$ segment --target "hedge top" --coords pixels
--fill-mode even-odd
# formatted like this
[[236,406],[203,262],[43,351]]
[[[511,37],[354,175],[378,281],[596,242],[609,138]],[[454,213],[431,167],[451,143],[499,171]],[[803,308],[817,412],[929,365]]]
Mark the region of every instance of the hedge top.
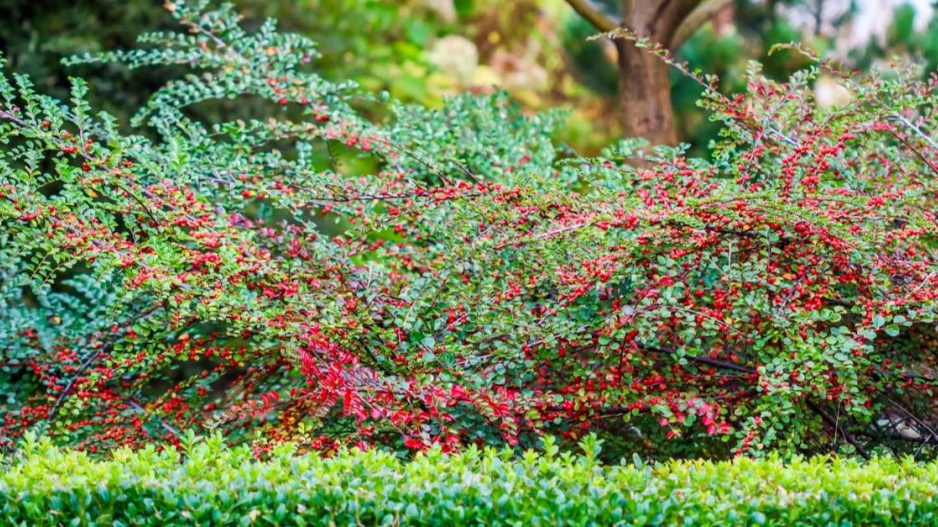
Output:
[[95,459],[82,452],[57,448],[48,441],[27,440],[18,456],[4,458],[5,472],[0,478],[0,518],[6,524],[147,525],[187,524],[316,525],[476,525],[648,525],[665,524],[724,525],[755,524],[814,525],[929,524],[934,520],[938,465],[878,458],[868,462],[827,458],[797,459],[784,463],[775,458],[755,461],[743,457],[730,462],[680,461],[649,465],[636,458],[632,464],[605,465],[595,461],[601,445],[593,437],[583,441],[584,455],[562,454],[550,439],[543,454],[530,451],[517,458],[509,451],[469,449],[453,456],[433,449],[407,462],[381,450],[342,450],[330,457],[297,453],[294,445],[279,445],[266,460],[257,460],[248,447],[229,448],[217,437],[205,441],[184,441],[185,454],[153,448],[116,450],[109,459]]

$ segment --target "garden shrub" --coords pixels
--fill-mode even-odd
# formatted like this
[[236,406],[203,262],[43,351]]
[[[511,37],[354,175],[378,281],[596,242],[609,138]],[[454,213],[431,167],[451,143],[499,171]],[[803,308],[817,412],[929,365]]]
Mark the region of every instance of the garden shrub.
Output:
[[[32,430],[60,444],[91,450],[179,441],[185,432],[220,431],[232,442],[253,441],[261,453],[286,440],[314,449],[335,449],[339,444],[421,450],[437,444],[448,451],[474,444],[537,446],[546,431],[571,441],[598,430],[623,449],[651,457],[816,452],[931,454],[938,438],[933,408],[936,266],[934,85],[905,70],[868,79],[839,74],[852,96],[846,105],[825,109],[815,106],[810,82],[831,66],[821,63],[781,83],[764,78],[754,65],[745,96],[727,100],[714,89],[716,80],[684,71],[703,88],[702,103],[724,127],[712,159],[688,159],[681,148],[658,148],[636,161],[629,141],[593,159],[564,158],[549,141],[555,116],[523,116],[504,96],[453,99],[441,111],[402,106],[316,74],[316,45],[267,23],[252,34],[242,29],[231,6],[167,3],[185,31],[143,35],[143,49],[76,58],[73,62],[119,62],[131,67],[177,65],[198,72],[167,82],[136,115],[141,135],[126,134],[105,114],[94,114],[77,79],[68,105],[37,93],[23,75],[0,80],[0,279],[4,445]],[[303,111],[306,119],[199,121],[189,115],[198,104],[231,97]]]
[[661,464],[604,465],[596,461],[600,447],[593,437],[585,440],[583,455],[560,454],[552,439],[545,441],[544,453],[470,449],[449,456],[436,447],[407,462],[380,450],[343,450],[329,457],[296,454],[296,444],[279,444],[264,461],[256,460],[249,447],[225,448],[220,436],[204,442],[185,441],[183,454],[150,446],[140,450],[118,449],[109,458],[96,460],[74,450],[59,450],[48,440],[27,442],[20,456],[5,459],[0,482],[0,520],[9,525],[259,525],[728,525],[932,525],[937,512],[938,466],[884,458],[866,462],[820,458],[783,463],[775,457],[756,461],[743,458],[731,462],[673,461]]

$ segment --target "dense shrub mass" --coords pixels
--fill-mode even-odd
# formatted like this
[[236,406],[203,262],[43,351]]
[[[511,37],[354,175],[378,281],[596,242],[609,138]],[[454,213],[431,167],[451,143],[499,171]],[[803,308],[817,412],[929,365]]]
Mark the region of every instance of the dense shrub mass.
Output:
[[[248,34],[230,8],[169,2],[185,31],[144,35],[141,49],[79,58],[79,62],[114,61],[132,66],[186,66],[198,73],[169,81],[136,116],[141,135],[128,135],[85,103],[86,85],[77,80],[68,105],[37,93],[24,76],[0,80],[0,388],[4,445],[31,430],[60,443],[90,450],[178,441],[185,431],[221,431],[233,442],[253,440],[261,452],[286,439],[319,450],[340,444],[422,450],[438,444],[447,452],[476,443],[536,447],[545,431],[571,441],[599,429],[623,448],[651,456],[829,452],[930,454],[938,439],[933,403],[937,269],[935,87],[902,70],[874,79],[841,77],[852,98],[841,108],[818,108],[810,87],[823,64],[779,84],[751,70],[748,94],[728,101],[713,88],[717,80],[690,75],[703,89],[702,103],[724,127],[712,160],[688,159],[682,150],[662,148],[637,161],[628,142],[595,159],[564,158],[548,140],[557,116],[524,116],[504,97],[460,97],[435,110],[404,106],[322,78],[315,72],[316,48],[307,38],[278,33],[273,21]],[[193,107],[229,97],[287,107],[282,119],[203,123],[191,117]]]
[[409,462],[379,451],[343,450],[328,458],[315,454],[295,455],[295,445],[279,445],[266,461],[257,461],[248,447],[228,449],[217,439],[186,446],[186,454],[149,447],[141,451],[117,450],[106,460],[95,460],[73,450],[60,450],[47,441],[29,443],[19,457],[5,459],[0,484],[0,521],[8,525],[222,525],[720,525],[932,525],[938,510],[938,465],[879,458],[869,462],[794,459],[789,465],[774,459],[756,461],[741,459],[732,462],[674,461],[657,465],[604,465],[595,461],[599,450],[595,440],[584,441],[585,455],[559,454],[553,442],[547,440],[543,455],[530,451],[514,459],[512,451],[469,449],[461,454],[445,455],[437,447]]

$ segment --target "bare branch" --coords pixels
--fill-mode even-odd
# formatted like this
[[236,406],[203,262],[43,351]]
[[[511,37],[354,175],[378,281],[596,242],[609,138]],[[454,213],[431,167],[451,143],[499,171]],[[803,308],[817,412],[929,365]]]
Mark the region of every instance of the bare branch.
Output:
[[[717,360],[706,356],[702,356],[684,355],[686,359],[692,362],[703,364],[716,368],[725,369],[747,374],[752,374],[757,373],[755,369],[748,366],[735,363]],[[661,353],[678,356],[678,351],[673,349],[653,346],[646,346],[638,343],[639,349],[654,353]]]
[[588,0],[566,0],[569,5],[581,16],[597,29],[599,32],[608,32],[612,31],[618,27],[618,23],[612,18],[603,13]]
[[[125,402],[129,406],[136,411],[146,417],[149,417],[150,412],[148,411],[133,399],[126,399]],[[158,419],[162,428],[171,434],[176,437],[182,437],[178,431],[161,419]]]
[[917,136],[924,140],[932,149],[938,150],[938,145],[933,139],[923,132],[920,128],[900,114],[898,113],[894,113],[890,115],[890,117],[897,120],[913,130]]
[[680,24],[675,31],[668,45],[669,49],[676,52],[696,31],[717,14],[732,4],[734,0],[709,0],[701,4],[688,15]]
[[[80,364],[78,368],[59,394],[51,409],[47,412],[46,417],[49,422],[55,421],[58,411],[73,388],[87,369],[103,355],[110,352],[116,342],[116,340],[103,346],[93,354],[88,357]],[[147,319],[157,313],[162,306],[162,302],[158,302],[128,323],[128,328],[132,323]]]
[[848,433],[844,428],[840,427],[838,421],[816,403],[810,400],[806,400],[806,404],[812,411],[820,416],[823,421],[835,430],[835,435],[839,431],[844,439],[851,445],[852,445],[860,456],[867,460],[872,459],[867,450]]

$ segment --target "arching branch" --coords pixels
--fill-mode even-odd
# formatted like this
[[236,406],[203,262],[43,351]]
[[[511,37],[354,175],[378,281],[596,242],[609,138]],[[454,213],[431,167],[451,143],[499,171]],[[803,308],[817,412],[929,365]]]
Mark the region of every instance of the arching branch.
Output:
[[597,29],[599,32],[608,32],[612,31],[618,27],[618,23],[612,18],[602,12],[588,0],[566,0],[569,5],[581,16]]
[[732,4],[734,0],[710,0],[702,3],[687,16],[680,24],[675,31],[670,42],[667,43],[669,49],[675,52],[698,30],[708,21],[723,10]]

